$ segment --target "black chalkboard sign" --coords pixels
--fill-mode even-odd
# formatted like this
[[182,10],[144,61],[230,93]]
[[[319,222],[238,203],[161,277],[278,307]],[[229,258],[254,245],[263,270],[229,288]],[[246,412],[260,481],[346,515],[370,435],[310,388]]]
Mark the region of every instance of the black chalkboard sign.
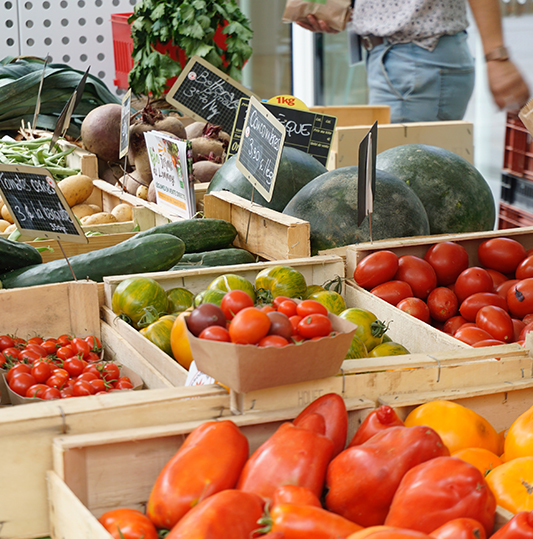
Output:
[[[334,116],[326,115],[291,107],[281,106],[270,103],[263,103],[264,107],[269,111],[284,125],[286,132],[285,146],[296,148],[311,155],[321,163],[326,166],[337,120]],[[248,97],[240,100],[239,107],[231,133],[231,138],[227,154],[227,159],[236,154],[238,150],[242,135],[242,129],[249,102]]]
[[0,194],[14,219],[17,228],[24,232],[38,237],[82,243],[88,242],[83,230],[73,214],[64,197],[51,175],[45,168],[17,165],[0,165]]
[[205,121],[215,125],[221,125],[224,131],[230,133],[233,126],[240,99],[244,97],[251,97],[253,93],[203,59],[194,55],[188,62],[173,86],[167,94],[166,101],[198,121]]
[[249,104],[244,125],[242,138],[237,156],[236,166],[267,201],[271,200],[285,138],[285,128],[256,98],[252,97]]

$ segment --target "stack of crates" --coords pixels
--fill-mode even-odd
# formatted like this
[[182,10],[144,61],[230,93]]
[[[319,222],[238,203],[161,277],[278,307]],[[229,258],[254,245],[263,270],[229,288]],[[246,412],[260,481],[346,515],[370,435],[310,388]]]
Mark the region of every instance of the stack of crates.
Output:
[[508,112],[507,116],[503,171],[502,176],[498,229],[505,229],[526,226],[533,226],[533,139],[517,114]]

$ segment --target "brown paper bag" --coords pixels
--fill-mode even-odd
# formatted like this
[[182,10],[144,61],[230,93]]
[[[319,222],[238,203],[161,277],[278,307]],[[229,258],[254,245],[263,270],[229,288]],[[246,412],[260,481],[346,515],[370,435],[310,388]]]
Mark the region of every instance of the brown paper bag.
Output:
[[519,116],[522,121],[524,125],[528,130],[533,137],[533,98],[519,111]]
[[351,15],[351,0],[287,0],[283,16],[282,21],[287,23],[296,22],[306,22],[307,15],[312,14],[318,19],[324,20],[333,29],[340,31],[344,30]]

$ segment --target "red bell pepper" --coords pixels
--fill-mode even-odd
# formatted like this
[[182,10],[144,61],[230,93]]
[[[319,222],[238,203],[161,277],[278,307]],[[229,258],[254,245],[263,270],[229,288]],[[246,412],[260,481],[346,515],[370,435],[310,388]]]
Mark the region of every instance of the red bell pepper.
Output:
[[441,456],[450,454],[440,437],[433,429],[423,426],[413,427],[391,427],[376,434],[363,444],[346,449],[331,462],[328,468],[326,484],[329,489],[325,499],[325,504],[327,508],[364,527],[376,526],[384,523],[396,490],[406,472],[421,462]]
[[392,407],[386,405],[382,405],[367,416],[356,431],[351,441],[349,442],[348,447],[359,445],[371,438],[376,433],[391,427],[394,426],[404,426],[404,422],[400,419]]
[[522,511],[517,513],[503,526],[490,537],[490,539],[533,539],[533,511]]

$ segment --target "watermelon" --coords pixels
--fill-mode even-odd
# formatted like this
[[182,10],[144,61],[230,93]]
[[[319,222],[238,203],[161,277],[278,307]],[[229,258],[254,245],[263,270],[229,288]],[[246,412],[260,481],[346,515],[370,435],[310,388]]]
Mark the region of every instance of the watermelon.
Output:
[[411,144],[390,148],[377,155],[377,168],[395,175],[409,185],[418,196],[426,210],[430,225],[430,234],[436,234],[474,232],[494,229],[496,214],[495,201],[490,187],[478,170],[464,158],[448,150],[438,147],[420,144]]
[[[289,147],[283,147],[272,198],[270,202],[265,199],[255,190],[253,194],[253,202],[265,207],[281,212],[292,197],[308,182],[327,171],[325,167],[312,156],[300,150]],[[234,155],[223,164],[214,175],[208,186],[207,193],[225,190],[251,201],[253,188],[251,184],[236,166],[238,156]]]
[[350,166],[336,169],[317,177],[298,192],[285,207],[283,213],[308,221],[310,225],[311,253],[315,256],[319,251],[367,241],[421,235],[427,235],[429,231],[429,222],[423,205],[412,189],[401,180],[393,175],[382,171],[376,170],[376,189],[374,197],[373,211],[371,215],[372,239],[370,235],[370,219],[367,215],[359,227],[357,223],[358,213],[358,167]]

